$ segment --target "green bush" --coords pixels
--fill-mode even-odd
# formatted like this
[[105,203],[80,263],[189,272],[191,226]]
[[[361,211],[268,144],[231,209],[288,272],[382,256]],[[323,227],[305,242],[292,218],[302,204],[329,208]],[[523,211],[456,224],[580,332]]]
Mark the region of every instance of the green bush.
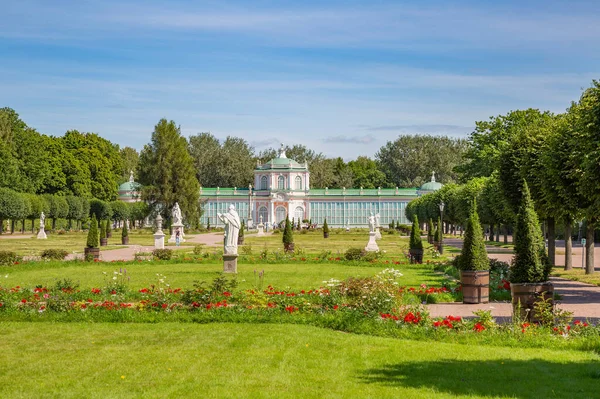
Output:
[[396,225],[396,230],[405,235],[409,235],[412,229],[412,227],[411,225],[407,225],[398,223]]
[[349,248],[345,253],[345,259],[350,261],[355,260],[360,260],[362,257],[363,248]]
[[0,251],[0,265],[6,266],[8,265],[12,265],[16,263],[21,261],[21,257],[16,254],[15,252],[9,251]]
[[194,245],[193,253],[196,255],[200,255],[204,252],[203,251],[204,244]]
[[489,261],[486,250],[485,245],[483,232],[476,209],[476,202],[474,201],[472,205],[470,215],[467,221],[466,226],[463,247],[457,265],[460,270],[470,270],[474,271],[483,270],[489,270]]
[[107,228],[106,230],[107,222],[109,221],[100,220],[99,224],[100,226],[100,239],[104,239],[107,238]]
[[428,224],[427,238],[428,236],[428,242],[432,243],[434,240],[434,228],[433,221],[430,217],[429,219]]
[[239,239],[244,238],[245,223],[242,219],[238,237]]
[[98,223],[95,214],[93,214],[92,217],[90,224],[90,227],[88,231],[86,246],[89,248],[98,248],[99,246],[99,242]]
[[361,260],[369,262],[372,261],[379,259],[382,255],[383,254],[379,251],[364,251],[363,249]]
[[438,218],[437,225],[434,234],[434,241],[440,243],[438,242],[442,242],[443,229],[441,221],[441,218]]
[[123,228],[121,234],[122,238],[128,237],[128,233],[127,220],[124,220],[123,223]]
[[68,254],[69,253],[65,250],[61,249],[46,249],[41,253],[41,257],[42,259],[53,260],[64,260]]
[[169,260],[171,259],[173,254],[173,250],[166,248],[164,249],[157,249],[153,250],[152,255],[153,255],[155,259],[162,260]]
[[289,219],[289,217],[286,217],[284,231],[282,241],[285,244],[291,244],[294,242],[293,238],[292,225]]
[[510,274],[510,283],[537,283],[547,281],[551,270],[551,266],[545,251],[545,245],[537,214],[536,214],[527,184],[525,181],[523,184],[523,193],[516,220],[514,238],[514,247],[515,255],[512,262]]
[[327,219],[325,217],[322,229],[324,234],[328,234],[329,232],[329,228],[327,223]]
[[415,250],[421,250],[423,249],[423,245],[421,237],[421,233],[419,225],[418,218],[415,214],[414,216],[413,223],[412,225],[409,244],[409,248]]

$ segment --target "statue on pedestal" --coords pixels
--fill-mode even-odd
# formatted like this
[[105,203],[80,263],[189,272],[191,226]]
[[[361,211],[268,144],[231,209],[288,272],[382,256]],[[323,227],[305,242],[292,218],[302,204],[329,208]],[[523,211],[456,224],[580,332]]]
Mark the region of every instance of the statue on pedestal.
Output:
[[45,218],[46,218],[44,213],[42,210],[40,217],[40,224],[39,231],[37,235],[37,239],[46,239],[47,237],[45,231]]
[[182,223],[182,216],[180,208],[177,202],[176,202],[174,207],[172,211],[173,225],[181,225]]
[[218,213],[217,215],[220,220],[225,224],[224,243],[224,255],[237,255],[237,245],[239,233],[241,226],[240,218],[233,204],[230,204],[228,213],[222,214]]
[[375,232],[376,220],[375,222],[375,217],[372,212],[369,217],[368,215],[368,220],[369,228],[370,232]]

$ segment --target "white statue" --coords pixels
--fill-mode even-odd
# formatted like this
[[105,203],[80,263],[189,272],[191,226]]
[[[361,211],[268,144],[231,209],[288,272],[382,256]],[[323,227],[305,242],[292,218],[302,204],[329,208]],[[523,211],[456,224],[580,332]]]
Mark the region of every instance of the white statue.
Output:
[[375,227],[378,228],[380,227],[380,215],[378,212],[375,216]]
[[368,221],[370,232],[375,232],[375,217],[372,212],[368,218]]
[[224,214],[218,213],[217,215],[220,220],[225,224],[224,243],[224,255],[237,255],[237,245],[239,233],[240,227],[241,229],[241,224],[239,216],[235,209],[235,207],[232,203],[229,207],[229,212]]
[[40,228],[42,231],[45,227],[45,215],[43,211],[42,210],[40,217]]
[[182,225],[182,217],[180,208],[177,202],[176,202],[174,207],[172,211],[173,225]]

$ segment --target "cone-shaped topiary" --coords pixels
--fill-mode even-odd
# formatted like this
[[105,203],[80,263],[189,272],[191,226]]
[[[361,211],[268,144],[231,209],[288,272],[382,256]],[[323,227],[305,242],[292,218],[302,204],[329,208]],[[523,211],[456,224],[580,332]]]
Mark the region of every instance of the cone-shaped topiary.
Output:
[[422,250],[423,248],[423,244],[421,238],[421,231],[419,226],[418,217],[414,215],[412,227],[411,231],[409,244],[409,248],[415,250]]
[[244,237],[245,223],[243,219],[241,222],[240,230],[239,231],[238,238],[242,238]]
[[282,241],[284,245],[288,245],[293,243],[293,234],[291,226],[292,226],[288,216],[287,218],[286,216],[285,224]]
[[128,237],[128,233],[127,220],[124,220],[123,223],[123,227],[121,235],[124,239],[124,237]]
[[299,217],[297,224],[297,230],[299,230],[300,232],[301,228],[301,221]]
[[545,251],[545,245],[538,218],[533,205],[528,187],[525,182],[522,189],[523,193],[516,220],[514,238],[514,247],[515,255],[512,262],[509,278],[511,283],[537,283],[547,281],[551,268],[548,258]]
[[107,228],[106,230],[107,221],[100,220],[99,222],[100,228],[100,236],[98,237],[102,238],[100,239],[107,238]]
[[434,242],[438,242],[438,243],[442,241],[442,229],[441,218],[438,218],[437,225],[434,234]]
[[471,208],[470,215],[467,220],[462,251],[457,261],[457,267],[461,270],[477,271],[484,270],[489,270],[489,262],[485,246],[483,231],[479,219],[476,209],[476,203],[474,200]]
[[110,219],[109,218],[106,222],[106,234],[108,238],[111,235],[112,231]]
[[86,246],[89,248],[98,248],[99,246],[99,242],[98,223],[95,214],[93,214],[92,217],[90,224],[90,227],[88,232]]
[[433,243],[434,239],[434,229],[433,220],[430,218],[428,222],[428,226],[427,237],[429,243]]
[[395,228],[395,222],[393,218],[390,224],[389,223],[389,228],[390,230],[394,230]]
[[[322,229],[323,229],[323,233],[324,235],[329,234],[329,229],[326,218],[325,217],[324,221]],[[325,238],[327,238],[326,236]]]

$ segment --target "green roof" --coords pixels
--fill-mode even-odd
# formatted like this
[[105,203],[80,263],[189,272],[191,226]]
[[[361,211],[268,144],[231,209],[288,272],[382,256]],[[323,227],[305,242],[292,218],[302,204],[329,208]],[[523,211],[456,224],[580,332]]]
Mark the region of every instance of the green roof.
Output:
[[435,181],[431,181],[424,184],[420,187],[420,190],[425,191],[436,191],[442,188],[444,186],[440,183]]
[[249,188],[201,188],[201,196],[217,196],[217,194],[221,196],[248,196],[249,192]]
[[[417,197],[418,193],[416,188],[400,188],[396,190],[392,188],[372,189],[351,189],[309,189],[309,196],[345,196],[347,197],[354,196],[358,197],[363,196],[382,196]],[[201,196],[209,197],[222,196],[248,196],[248,188],[201,188]],[[294,192],[294,190],[282,190],[286,192]]]
[[140,187],[138,183],[132,181],[128,181],[124,183],[123,183],[120,185],[118,190],[119,192],[124,191],[139,191]]

